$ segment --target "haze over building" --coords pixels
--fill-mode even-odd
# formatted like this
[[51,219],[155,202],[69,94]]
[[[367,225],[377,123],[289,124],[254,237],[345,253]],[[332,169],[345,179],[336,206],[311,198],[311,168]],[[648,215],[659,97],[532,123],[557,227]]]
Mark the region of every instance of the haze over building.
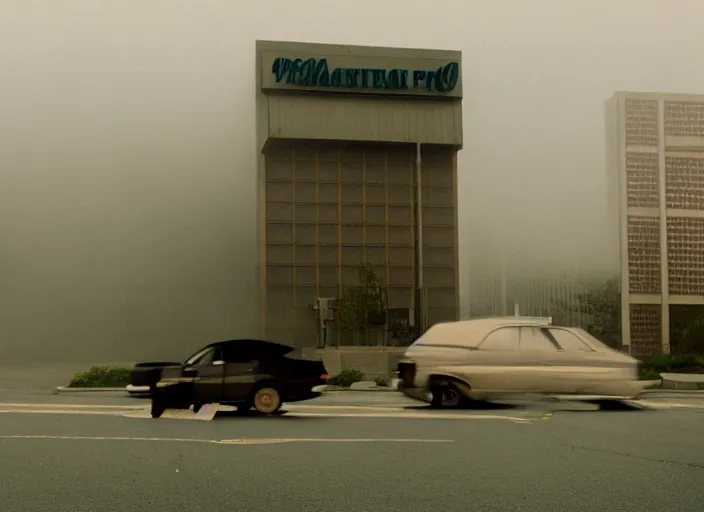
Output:
[[[278,40],[404,48],[449,48],[463,52],[462,149],[457,156],[457,216],[461,317],[501,297],[497,233],[504,235],[508,312],[512,312],[512,282],[567,280],[575,271],[586,280],[619,271],[612,240],[607,237],[603,102],[617,90],[704,91],[704,68],[681,63],[699,61],[701,6],[695,2],[664,3],[659,0],[595,0],[586,6],[567,2],[448,0],[438,3],[410,2],[401,10],[394,2],[300,0],[292,2],[265,0],[245,4],[229,1],[151,0],[147,3],[76,0],[65,2],[10,0],[2,4],[0,60],[5,65],[0,103],[0,240],[0,345],[3,361],[56,361],[109,362],[180,359],[207,342],[258,334],[260,277],[257,220],[257,123],[256,40]],[[541,291],[531,301],[546,308],[550,303]]]

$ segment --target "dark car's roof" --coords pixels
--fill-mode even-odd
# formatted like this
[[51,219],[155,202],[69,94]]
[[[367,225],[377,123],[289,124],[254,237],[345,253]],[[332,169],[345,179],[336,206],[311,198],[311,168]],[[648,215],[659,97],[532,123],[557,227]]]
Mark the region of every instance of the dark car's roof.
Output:
[[234,339],[209,344],[207,347],[226,347],[229,349],[256,352],[268,355],[284,355],[289,353],[295,349],[290,346],[266,341],[257,339]]

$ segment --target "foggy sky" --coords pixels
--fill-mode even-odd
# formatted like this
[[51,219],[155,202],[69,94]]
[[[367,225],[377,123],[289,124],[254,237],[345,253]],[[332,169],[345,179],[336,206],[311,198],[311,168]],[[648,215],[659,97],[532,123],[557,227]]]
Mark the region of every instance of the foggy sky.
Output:
[[[0,19],[0,347],[15,354],[34,350],[49,338],[57,338],[65,351],[74,337],[86,349],[86,358],[157,355],[143,346],[148,339],[178,337],[180,354],[188,337],[206,341],[254,333],[255,258],[255,39],[262,39],[462,50],[463,58],[465,146],[459,158],[461,282],[466,283],[470,254],[503,229],[510,254],[525,266],[550,268],[579,260],[582,267],[604,268],[610,256],[605,226],[604,101],[617,90],[704,93],[704,68],[701,64],[703,4],[697,0],[489,1],[437,0],[433,2],[377,0],[214,1],[150,0],[140,2],[44,0],[2,0]],[[113,350],[110,341],[128,346]]]

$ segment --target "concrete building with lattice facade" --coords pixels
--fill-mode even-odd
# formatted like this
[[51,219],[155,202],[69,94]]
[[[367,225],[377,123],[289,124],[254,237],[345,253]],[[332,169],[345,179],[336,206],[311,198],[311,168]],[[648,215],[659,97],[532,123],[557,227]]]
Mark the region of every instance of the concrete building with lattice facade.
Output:
[[341,297],[345,287],[359,285],[359,264],[371,263],[386,287],[388,308],[407,312],[412,320],[420,302],[424,325],[458,318],[457,179],[457,151],[462,147],[462,89],[460,52],[261,41],[257,42],[257,132],[258,136],[260,329],[263,337],[304,347],[342,342],[334,313],[335,300]]
[[618,258],[621,278],[622,338],[633,354],[644,355],[676,351],[676,347],[671,347],[670,328],[672,311],[679,307],[704,306],[704,95],[663,94],[619,92],[606,102],[607,167],[610,184],[614,239],[618,240]]

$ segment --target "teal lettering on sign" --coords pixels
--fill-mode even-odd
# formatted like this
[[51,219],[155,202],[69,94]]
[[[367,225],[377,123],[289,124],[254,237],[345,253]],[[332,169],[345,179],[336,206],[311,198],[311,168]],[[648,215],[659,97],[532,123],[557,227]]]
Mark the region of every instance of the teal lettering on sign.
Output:
[[367,89],[397,91],[412,89],[441,93],[451,92],[455,88],[459,79],[459,62],[452,62],[433,70],[422,70],[361,68],[329,68],[327,59],[309,59],[276,57],[271,70],[277,84],[284,84],[305,87],[316,87],[354,89]]

